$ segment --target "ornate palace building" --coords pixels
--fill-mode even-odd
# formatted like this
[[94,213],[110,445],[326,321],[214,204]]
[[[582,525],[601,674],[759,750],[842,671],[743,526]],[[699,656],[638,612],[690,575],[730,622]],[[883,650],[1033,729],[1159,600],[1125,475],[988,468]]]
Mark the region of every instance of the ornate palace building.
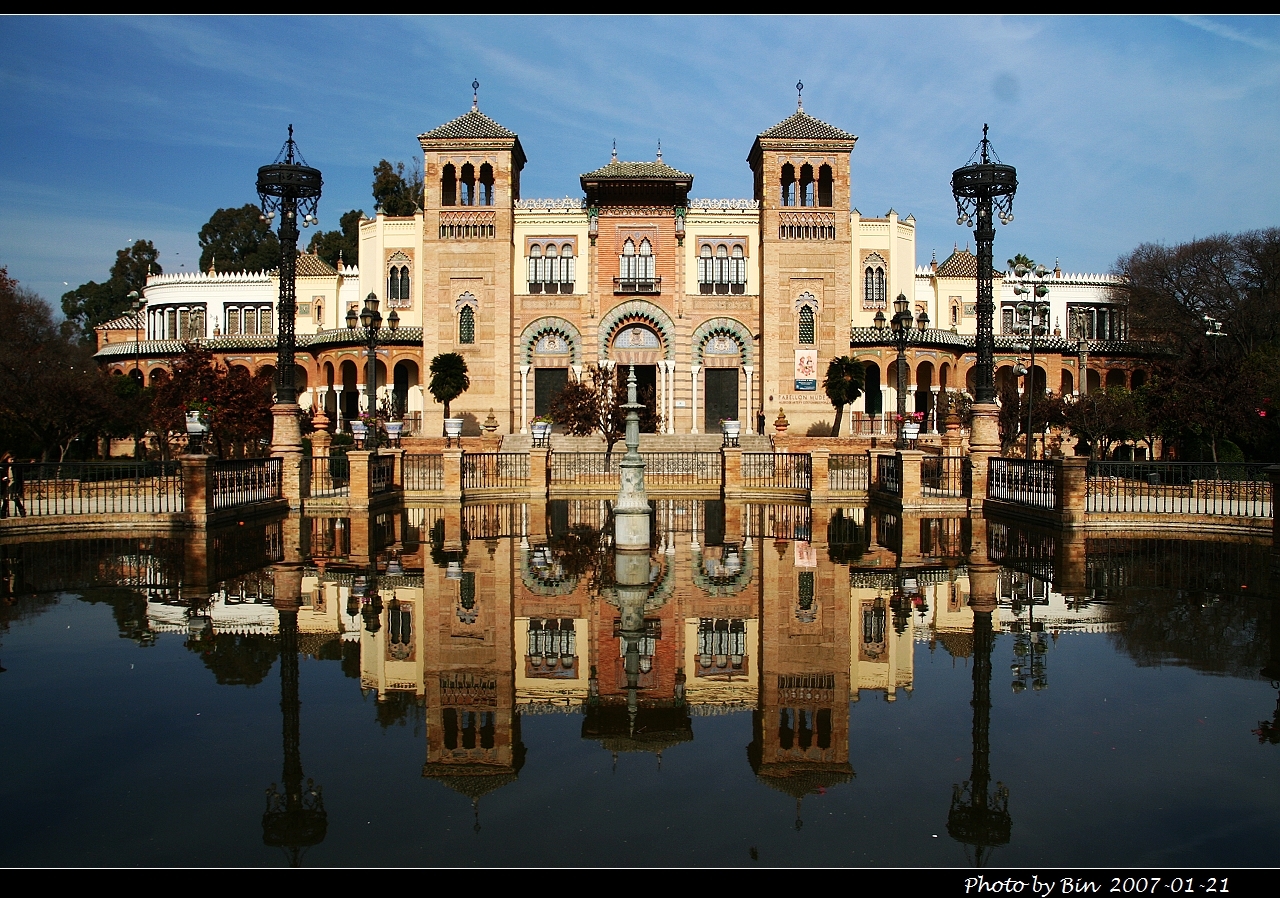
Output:
[[[942,262],[917,267],[916,222],[911,215],[864,216],[854,204],[849,172],[856,136],[807,114],[803,108],[759,133],[749,152],[750,199],[694,199],[693,177],[662,159],[632,163],[614,158],[580,177],[581,197],[523,199],[519,180],[527,159],[518,136],[474,107],[463,115],[420,135],[425,186],[421,210],[409,217],[375,216],[360,223],[359,267],[333,268],[311,255],[299,259],[297,383],[303,407],[322,403],[340,425],[366,404],[363,338],[345,328],[346,313],[370,293],[399,314],[400,328],[381,334],[376,388],[428,434],[440,433],[442,408],[422,393],[423,374],[436,354],[456,351],[467,358],[472,388],[452,404],[473,434],[492,410],[502,433],[522,433],[564,384],[590,366],[635,365],[642,390],[657,407],[665,433],[718,432],[720,419],[737,418],[754,434],[783,409],[796,433],[831,420],[832,410],[820,386],[830,359],[850,353],[867,366],[867,392],[854,411],[868,416],[896,406],[890,335],[874,327],[877,311],[892,317],[894,296],[905,295],[919,324],[908,349],[910,405],[936,427],[940,393],[973,385],[976,257],[960,247]],[[199,339],[228,364],[257,369],[274,365],[274,273],[162,275],[149,280],[144,310],[99,328],[99,359],[115,371],[150,377],[167,368],[185,340]],[[1066,275],[1055,266],[1049,291],[1051,331],[1037,342],[1036,379],[1051,390],[1073,393],[1103,385],[1136,385],[1145,375],[1141,352],[1126,342],[1124,310],[1109,275]],[[1015,280],[1010,272],[998,280],[996,377],[1005,379],[1027,352],[1014,331]]]

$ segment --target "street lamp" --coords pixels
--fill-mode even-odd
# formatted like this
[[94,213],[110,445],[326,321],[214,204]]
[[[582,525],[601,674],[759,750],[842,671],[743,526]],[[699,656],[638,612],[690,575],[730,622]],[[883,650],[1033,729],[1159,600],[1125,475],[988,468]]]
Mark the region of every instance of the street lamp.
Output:
[[977,245],[977,324],[976,341],[977,371],[975,387],[975,404],[995,404],[994,370],[993,291],[993,246],[994,234],[993,211],[1004,225],[1013,221],[1012,204],[1017,185],[1016,168],[992,160],[993,154],[987,137],[988,127],[984,123],[979,162],[972,162],[953,172],[952,189],[958,212],[957,225],[976,226],[974,234]]
[[301,452],[295,382],[295,333],[298,214],[304,227],[319,223],[316,214],[322,187],[322,176],[319,170],[306,165],[293,139],[293,128],[290,124],[286,143],[274,163],[258,168],[257,186],[262,212],[261,219],[270,227],[276,216],[280,214],[279,239],[281,247],[276,371],[277,375],[276,401],[273,410],[273,449]]
[[1033,270],[1020,263],[1013,272],[1020,282],[1014,287],[1015,294],[1026,299],[1019,301],[1016,308],[1018,321],[1017,331],[1028,333],[1030,342],[1030,366],[1026,383],[1026,394],[1028,403],[1026,444],[1026,459],[1031,461],[1033,446],[1032,421],[1035,372],[1035,340],[1038,333],[1046,333],[1050,306],[1046,299],[1049,289],[1046,279],[1048,272],[1044,265],[1039,265]]
[[[350,309],[345,317],[348,329],[354,331],[358,321],[363,328],[368,356],[366,376],[366,391],[367,411],[372,423],[367,428],[366,449],[372,450],[377,448],[376,352],[379,333],[383,320],[379,308],[379,301],[372,291],[365,299],[364,309],[358,316],[354,308]],[[399,321],[398,313],[393,309],[387,319],[387,324],[393,332],[398,329]]]
[[135,378],[140,378],[140,343],[141,321],[141,310],[145,304],[137,290],[130,292],[126,298],[130,300],[135,322],[135,363],[134,374]]
[[[905,350],[912,328],[916,321],[911,312],[905,294],[900,293],[894,301],[895,314],[890,321],[893,339],[897,349],[896,378],[898,430],[895,448],[900,449],[906,448],[903,436],[903,424],[906,412],[906,388],[905,384],[906,364]],[[874,321],[876,329],[883,334],[886,324],[886,319],[882,311],[877,311]],[[922,313],[919,320],[921,332],[927,327],[929,320],[927,314]]]

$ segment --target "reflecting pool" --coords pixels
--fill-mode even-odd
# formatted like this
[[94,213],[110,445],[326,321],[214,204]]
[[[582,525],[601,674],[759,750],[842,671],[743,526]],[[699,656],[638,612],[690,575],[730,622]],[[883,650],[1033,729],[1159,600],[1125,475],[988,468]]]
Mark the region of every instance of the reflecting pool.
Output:
[[997,520],[917,517],[873,509],[664,500],[653,503],[652,551],[622,564],[611,547],[608,503],[588,500],[385,509],[363,517],[260,520],[194,537],[56,538],[0,545],[0,743],[10,771],[0,788],[6,831],[0,862],[9,865],[444,865],[1271,866],[1280,834],[1280,618],[1269,541],[1041,532]]

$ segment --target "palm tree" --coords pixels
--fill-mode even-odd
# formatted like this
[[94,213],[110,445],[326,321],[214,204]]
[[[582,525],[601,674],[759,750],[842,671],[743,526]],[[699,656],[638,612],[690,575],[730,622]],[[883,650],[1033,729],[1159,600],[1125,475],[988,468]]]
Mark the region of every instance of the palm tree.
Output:
[[862,395],[865,379],[865,369],[862,364],[847,356],[832,358],[829,364],[823,384],[823,388],[836,413],[832,430],[832,436],[839,436],[844,406],[853,402]]
[[1023,253],[1018,253],[1012,258],[1007,260],[1009,270],[1015,270],[1020,264],[1028,269],[1034,269],[1036,262]]
[[468,389],[470,385],[466,360],[463,356],[457,353],[444,353],[434,357],[430,365],[430,378],[428,389],[434,399],[444,405],[444,418],[450,418],[450,403]]

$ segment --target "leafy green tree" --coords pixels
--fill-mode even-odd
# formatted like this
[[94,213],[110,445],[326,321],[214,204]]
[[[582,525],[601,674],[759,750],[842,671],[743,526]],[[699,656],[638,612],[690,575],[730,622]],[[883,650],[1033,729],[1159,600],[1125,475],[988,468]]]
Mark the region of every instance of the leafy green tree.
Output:
[[110,387],[92,357],[92,350],[53,323],[51,309],[38,295],[22,287],[0,267],[0,437],[15,454],[64,459],[75,440],[89,437],[98,431],[113,404]]
[[130,293],[134,291],[141,293],[145,288],[148,274],[163,274],[159,261],[159,253],[150,240],[138,240],[131,247],[118,251],[108,279],[102,283],[91,281],[63,294],[61,302],[68,329],[83,343],[91,345],[95,342],[94,327],[127,313],[131,306]]
[[[588,367],[586,380],[570,381],[551,403],[551,418],[571,435],[586,436],[599,431],[606,443],[606,458],[610,456],[616,443],[626,435],[626,411],[623,407],[627,397],[627,367],[619,365],[611,379],[609,371],[596,366]],[[651,388],[638,391],[637,400],[644,408],[638,413],[641,432],[658,431],[661,422]]]
[[865,369],[863,365],[847,355],[830,360],[823,384],[823,388],[835,411],[834,421],[831,432],[832,437],[838,437],[840,430],[845,405],[853,403],[862,395],[865,378]]
[[1022,253],[1018,253],[1012,258],[1007,260],[1009,270],[1014,270],[1020,265],[1030,269],[1034,269],[1036,263],[1033,259]]
[[271,434],[271,376],[265,373],[251,374],[239,366],[229,369],[216,361],[208,350],[190,343],[174,364],[173,375],[156,387],[152,408],[152,427],[167,458],[171,450],[168,441],[170,434],[185,434],[185,419],[188,409],[195,407],[203,408],[215,450],[221,457],[244,457],[258,454]]
[[464,357],[457,353],[442,353],[432,359],[429,370],[431,375],[428,390],[436,401],[444,405],[444,417],[449,419],[451,402],[463,394],[470,386],[467,363]]
[[260,210],[256,205],[248,204],[241,207],[218,209],[200,230],[198,240],[202,251],[199,264],[201,271],[208,271],[211,266],[218,272],[269,271],[279,268],[281,248],[278,239],[266,221],[262,219]]
[[424,197],[424,186],[423,177],[415,162],[407,177],[405,164],[401,162],[393,164],[383,158],[373,169],[372,193],[375,204],[381,206],[385,214],[391,216],[412,216],[421,207]]
[[340,216],[340,230],[318,232],[313,234],[306,250],[317,255],[328,264],[336,267],[339,257],[347,264],[354,264],[358,262],[359,235],[359,222],[364,216],[363,210],[352,210]]

